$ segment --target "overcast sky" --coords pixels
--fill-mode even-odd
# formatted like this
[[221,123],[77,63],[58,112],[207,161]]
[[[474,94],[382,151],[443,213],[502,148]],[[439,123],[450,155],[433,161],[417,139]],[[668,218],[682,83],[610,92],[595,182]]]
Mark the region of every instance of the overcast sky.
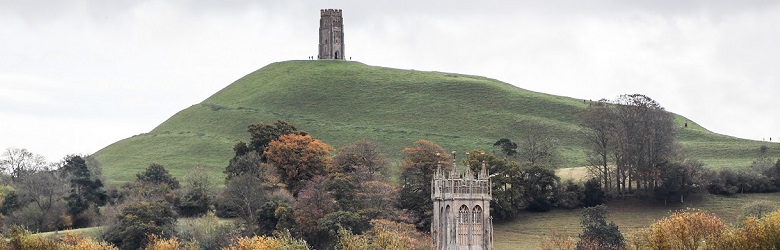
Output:
[[56,1],[0,0],[0,150],[10,147],[25,148],[55,161],[70,153],[90,154],[116,141],[149,131],[178,111],[200,102],[244,75],[273,62],[306,58],[317,55],[319,12],[323,7],[344,9],[346,56],[370,65],[419,70],[464,73],[494,78],[529,90],[584,99],[614,98],[621,94],[642,93],[656,100],[667,109],[692,119],[714,132],[757,140],[780,140],[780,1],[422,1],[407,0],[382,3],[375,1],[220,1]]

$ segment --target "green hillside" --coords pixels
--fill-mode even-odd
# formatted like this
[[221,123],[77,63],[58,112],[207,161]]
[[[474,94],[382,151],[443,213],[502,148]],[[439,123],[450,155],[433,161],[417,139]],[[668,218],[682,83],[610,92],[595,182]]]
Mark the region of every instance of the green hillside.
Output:
[[[426,139],[437,143],[446,149],[462,152],[474,148],[494,150],[491,146],[499,137],[520,140],[530,127],[545,126],[559,141],[565,166],[581,166],[583,159],[577,114],[587,105],[581,100],[529,91],[489,78],[448,73],[413,71],[370,66],[355,62],[318,60],[314,61],[290,61],[271,64],[245,76],[202,102],[179,112],[150,132],[127,138],[106,147],[95,154],[103,165],[105,175],[112,184],[129,180],[151,163],[158,163],[167,167],[174,175],[181,176],[194,167],[201,166],[219,176],[232,155],[232,146],[239,140],[248,141],[247,125],[257,122],[271,122],[281,119],[292,123],[337,148],[359,139],[367,138],[379,142],[391,159],[398,160],[402,149],[418,139]],[[755,158],[761,142],[750,141],[714,134],[682,116],[677,118],[678,125],[688,122],[688,128],[681,129],[680,140],[688,156],[696,157],[713,167],[746,167]],[[769,151],[779,155],[780,145],[774,143]]]

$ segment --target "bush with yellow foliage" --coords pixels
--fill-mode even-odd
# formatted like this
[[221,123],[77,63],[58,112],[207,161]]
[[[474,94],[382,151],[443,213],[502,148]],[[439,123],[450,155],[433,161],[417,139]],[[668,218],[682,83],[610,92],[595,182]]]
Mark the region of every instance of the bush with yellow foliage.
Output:
[[306,250],[310,249],[307,243],[302,240],[293,238],[287,230],[282,233],[278,233],[271,237],[260,236],[246,237],[239,237],[234,243],[227,247],[221,250],[254,250],[258,249],[277,250]]
[[629,239],[628,247],[634,249],[688,249],[692,250],[699,249],[716,240],[726,231],[726,226],[720,218],[713,214],[696,209],[687,209],[673,213],[668,217],[658,220],[647,229],[641,230],[633,234]]

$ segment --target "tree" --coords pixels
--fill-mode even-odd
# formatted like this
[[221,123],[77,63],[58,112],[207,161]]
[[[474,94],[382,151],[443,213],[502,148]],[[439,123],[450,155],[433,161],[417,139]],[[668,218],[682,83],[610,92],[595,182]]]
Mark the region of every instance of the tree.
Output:
[[342,210],[350,211],[354,212],[361,209],[359,202],[357,199],[357,190],[361,183],[357,183],[352,181],[349,177],[344,174],[337,173],[330,175],[329,186],[328,184],[327,190],[333,197],[337,202],[341,209]]
[[522,182],[521,168],[518,162],[504,158],[499,158],[492,154],[488,154],[478,150],[473,150],[467,153],[468,157],[463,160],[465,165],[469,167],[472,172],[478,173],[481,169],[482,165],[484,164],[491,180],[492,186],[491,215],[500,220],[508,220],[514,217],[517,213],[524,205],[523,195],[524,189]]
[[376,142],[369,140],[358,140],[338,150],[338,154],[334,157],[331,165],[335,168],[332,172],[347,173],[355,173],[358,167],[365,167],[366,174],[371,175],[382,173],[387,165],[387,159]]
[[177,200],[176,205],[179,215],[187,217],[198,216],[205,214],[213,204],[214,200],[214,182],[210,176],[201,167],[197,167],[185,177],[185,184],[183,188],[182,193]]
[[433,215],[430,185],[434,174],[437,168],[441,167],[443,171],[448,171],[452,166],[452,156],[444,151],[440,146],[432,142],[425,140],[418,140],[410,147],[403,149],[404,159],[401,165],[401,188],[399,200],[399,208],[408,210],[412,214],[414,222],[418,229],[423,230],[430,229],[431,219]]
[[43,156],[31,153],[26,149],[8,148],[3,152],[3,156],[0,160],[0,170],[8,173],[11,177],[12,181],[15,181],[19,178],[37,171],[46,169],[48,164]]
[[311,244],[318,246],[322,243],[324,243],[320,241],[326,237],[318,229],[319,225],[318,221],[330,213],[336,211],[336,206],[335,201],[331,195],[327,193],[326,189],[328,185],[328,179],[323,176],[316,176],[309,181],[303,190],[302,189],[294,205],[295,222],[296,222],[304,239]]
[[178,189],[180,184],[176,178],[171,175],[163,166],[155,163],[153,163],[143,172],[136,174],[137,180],[141,182],[157,184],[163,184],[168,185],[172,189]]
[[517,154],[518,153],[517,151],[518,145],[510,140],[506,138],[502,138],[495,142],[493,145],[495,147],[497,146],[501,148],[502,153],[507,157],[511,157]]
[[398,187],[395,185],[380,181],[368,181],[360,184],[356,197],[358,208],[357,213],[369,219],[388,219],[397,217],[397,211],[393,209],[399,196]]
[[598,179],[593,178],[586,181],[584,187],[584,191],[585,195],[582,202],[584,207],[590,207],[603,204],[605,199],[605,194]]
[[251,150],[247,144],[243,142],[240,141],[235,144],[233,149],[235,154],[234,159],[240,156],[242,156],[247,154],[252,151]]
[[567,179],[567,180],[560,184],[556,190],[555,199],[555,205],[562,208],[573,209],[578,207],[582,204],[582,200],[584,200],[585,194],[584,188],[580,184],[576,183],[571,179]]
[[326,165],[331,161],[329,157],[332,147],[327,144],[308,135],[290,134],[281,136],[278,140],[271,141],[264,154],[268,162],[278,169],[282,182],[287,185],[287,189],[296,196],[306,182],[315,176],[324,174]]
[[142,202],[131,204],[126,207],[118,217],[120,223],[108,229],[105,236],[105,240],[117,246],[121,249],[136,250],[147,244],[147,235],[156,235],[162,237],[167,237],[173,235],[175,222],[177,218],[175,213],[169,204],[165,203],[155,202],[151,203],[147,202]]
[[663,166],[660,170],[660,183],[655,190],[656,195],[663,199],[665,204],[666,204],[667,199],[673,196],[679,196],[682,204],[684,201],[684,196],[699,192],[705,185],[705,181],[702,177],[704,173],[703,163],[696,160],[689,159],[683,163],[678,163],[674,162]]
[[360,234],[371,228],[368,220],[357,214],[347,211],[336,211],[320,219],[318,222],[319,231],[325,236],[324,239],[317,239],[321,242],[318,249],[332,249],[338,243],[339,231],[341,229],[346,229],[352,234]]
[[[678,158],[678,146],[675,141],[677,132],[672,114],[665,111],[661,105],[647,96],[639,94],[622,95],[613,101],[602,100],[592,104],[584,111],[582,115],[587,159],[590,166],[589,170],[603,182],[606,192],[612,192],[614,183],[614,189],[620,197],[626,193],[634,192],[634,186],[643,192],[654,191],[661,182],[661,169]],[[614,168],[610,167],[610,160],[614,161]]]
[[5,223],[23,225],[33,230],[40,231],[45,231],[68,228],[72,226],[72,219],[68,214],[66,205],[63,199],[66,196],[68,188],[67,181],[53,171],[39,171],[32,173],[20,176],[13,185],[14,189],[16,190],[14,195],[5,200],[4,209],[13,211],[12,213],[6,214]]
[[394,197],[373,197],[375,191],[383,192],[374,183],[383,179],[382,172],[386,169],[387,160],[376,143],[368,140],[358,140],[340,149],[338,154],[334,157],[329,167],[328,172],[330,179],[330,183],[328,190],[338,202],[340,209],[355,212],[365,212],[377,216],[385,213],[377,213],[381,210],[373,210],[375,200],[364,200],[367,199],[379,199],[379,201]]
[[540,166],[555,167],[560,161],[560,156],[557,149],[557,140],[550,136],[549,132],[545,129],[541,127],[537,127],[535,128],[530,128],[525,138],[520,142],[518,153],[519,157],[531,166]]
[[250,134],[250,142],[248,146],[248,151],[237,144],[236,151],[237,157],[241,151],[246,152],[253,151],[264,157],[262,152],[265,152],[266,148],[272,141],[277,140],[284,135],[290,134],[307,135],[307,133],[300,131],[293,125],[281,120],[279,120],[272,124],[261,122],[249,125],[247,130]]
[[241,175],[248,174],[258,174],[259,169],[261,164],[263,164],[263,159],[260,155],[254,154],[246,154],[237,156],[230,160],[229,164],[223,172],[226,174],[226,180],[228,181],[233,178]]
[[619,126],[617,134],[615,152],[616,163],[621,180],[619,182],[624,190],[628,184],[628,192],[632,192],[632,184],[636,183],[636,189],[641,190],[654,190],[659,182],[660,168],[669,163],[677,157],[678,147],[675,141],[677,134],[674,123],[674,117],[655,101],[648,97],[640,94],[622,95],[614,102],[618,104],[616,115]]
[[589,166],[588,169],[595,177],[600,179],[603,184],[605,190],[609,193],[612,188],[611,181],[613,177],[613,170],[609,165],[610,152],[613,148],[613,139],[616,135],[616,115],[613,107],[610,105],[608,100],[602,99],[595,103],[591,103],[584,111],[582,117],[582,123],[587,161]]
[[105,204],[107,200],[107,194],[103,188],[103,184],[101,180],[92,176],[92,172],[88,167],[85,159],[80,156],[74,155],[65,157],[65,163],[60,170],[62,176],[69,179],[70,187],[70,193],[65,199],[68,205],[68,210],[74,219],[74,226],[79,227],[84,227],[89,226],[92,222],[91,217],[83,213],[92,208],[92,214],[95,215],[98,213],[97,207]]
[[64,197],[67,190],[66,182],[52,171],[40,171],[21,178],[18,183],[14,186],[20,196],[24,200],[32,202],[39,208],[44,211],[48,210],[50,208],[57,202]]
[[607,209],[606,205],[597,205],[599,206],[585,208],[582,215],[581,224],[583,228],[583,232],[579,235],[580,240],[577,244],[577,249],[625,249],[625,244],[624,237],[620,232],[618,226],[611,221],[608,225],[606,221]]
[[263,175],[242,175],[235,177],[226,183],[226,186],[221,195],[220,200],[221,206],[228,210],[235,211],[237,215],[247,222],[253,222],[257,220],[256,213],[269,198],[270,194],[276,189],[278,189],[278,179],[273,168],[267,164],[262,164],[263,168],[268,170],[262,171]]
[[535,211],[548,211],[552,206],[557,186],[560,179],[555,174],[553,170],[544,168],[537,166],[533,166],[521,172],[521,184],[523,187],[523,197],[528,210]]
[[256,215],[257,219],[256,220],[257,228],[255,233],[259,235],[266,236],[271,236],[276,229],[276,226],[279,220],[276,216],[275,212],[279,207],[280,205],[278,201],[267,201],[261,206]]

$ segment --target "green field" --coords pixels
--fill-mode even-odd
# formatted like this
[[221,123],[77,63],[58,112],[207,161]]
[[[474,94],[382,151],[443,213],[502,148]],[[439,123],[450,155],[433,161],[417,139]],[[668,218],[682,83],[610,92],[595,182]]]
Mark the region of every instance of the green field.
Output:
[[[313,61],[290,61],[271,64],[245,76],[203,101],[179,112],[151,131],[116,142],[95,153],[96,158],[102,163],[104,174],[110,184],[118,184],[130,180],[151,163],[163,164],[174,176],[182,176],[194,167],[201,166],[218,178],[223,178],[222,171],[232,156],[232,147],[239,140],[248,141],[247,125],[257,122],[273,122],[280,119],[288,121],[337,148],[359,139],[376,140],[393,161],[399,161],[401,150],[419,139],[426,139],[437,143],[446,149],[462,152],[472,149],[494,150],[491,144],[502,137],[518,141],[527,133],[530,127],[545,127],[559,142],[564,167],[582,166],[584,162],[578,114],[588,105],[581,100],[529,91],[489,78],[448,73],[393,69],[366,65],[357,62],[317,60]],[[758,148],[762,143],[715,134],[679,115],[676,120],[681,129],[679,140],[687,156],[698,158],[711,167],[747,167],[756,157]],[[775,157],[780,156],[780,144],[772,144],[770,151]],[[689,126],[683,130],[682,125],[687,122]]]
[[[697,208],[717,214],[726,224],[733,225],[737,223],[737,219],[744,205],[757,200],[767,200],[772,202],[780,208],[780,195],[776,194],[746,194],[730,196],[720,196],[707,194],[691,199],[683,204],[674,204],[666,206],[660,203],[650,200],[641,200],[630,198],[623,200],[614,200],[607,203],[609,210],[607,221],[615,221],[624,236],[640,228],[647,227],[655,221],[664,217],[677,210],[688,208]],[[544,238],[548,238],[553,233],[567,235],[577,239],[578,235],[582,230],[579,223],[582,209],[567,210],[562,208],[543,213],[524,213],[511,222],[494,225],[494,249],[537,249]]]

